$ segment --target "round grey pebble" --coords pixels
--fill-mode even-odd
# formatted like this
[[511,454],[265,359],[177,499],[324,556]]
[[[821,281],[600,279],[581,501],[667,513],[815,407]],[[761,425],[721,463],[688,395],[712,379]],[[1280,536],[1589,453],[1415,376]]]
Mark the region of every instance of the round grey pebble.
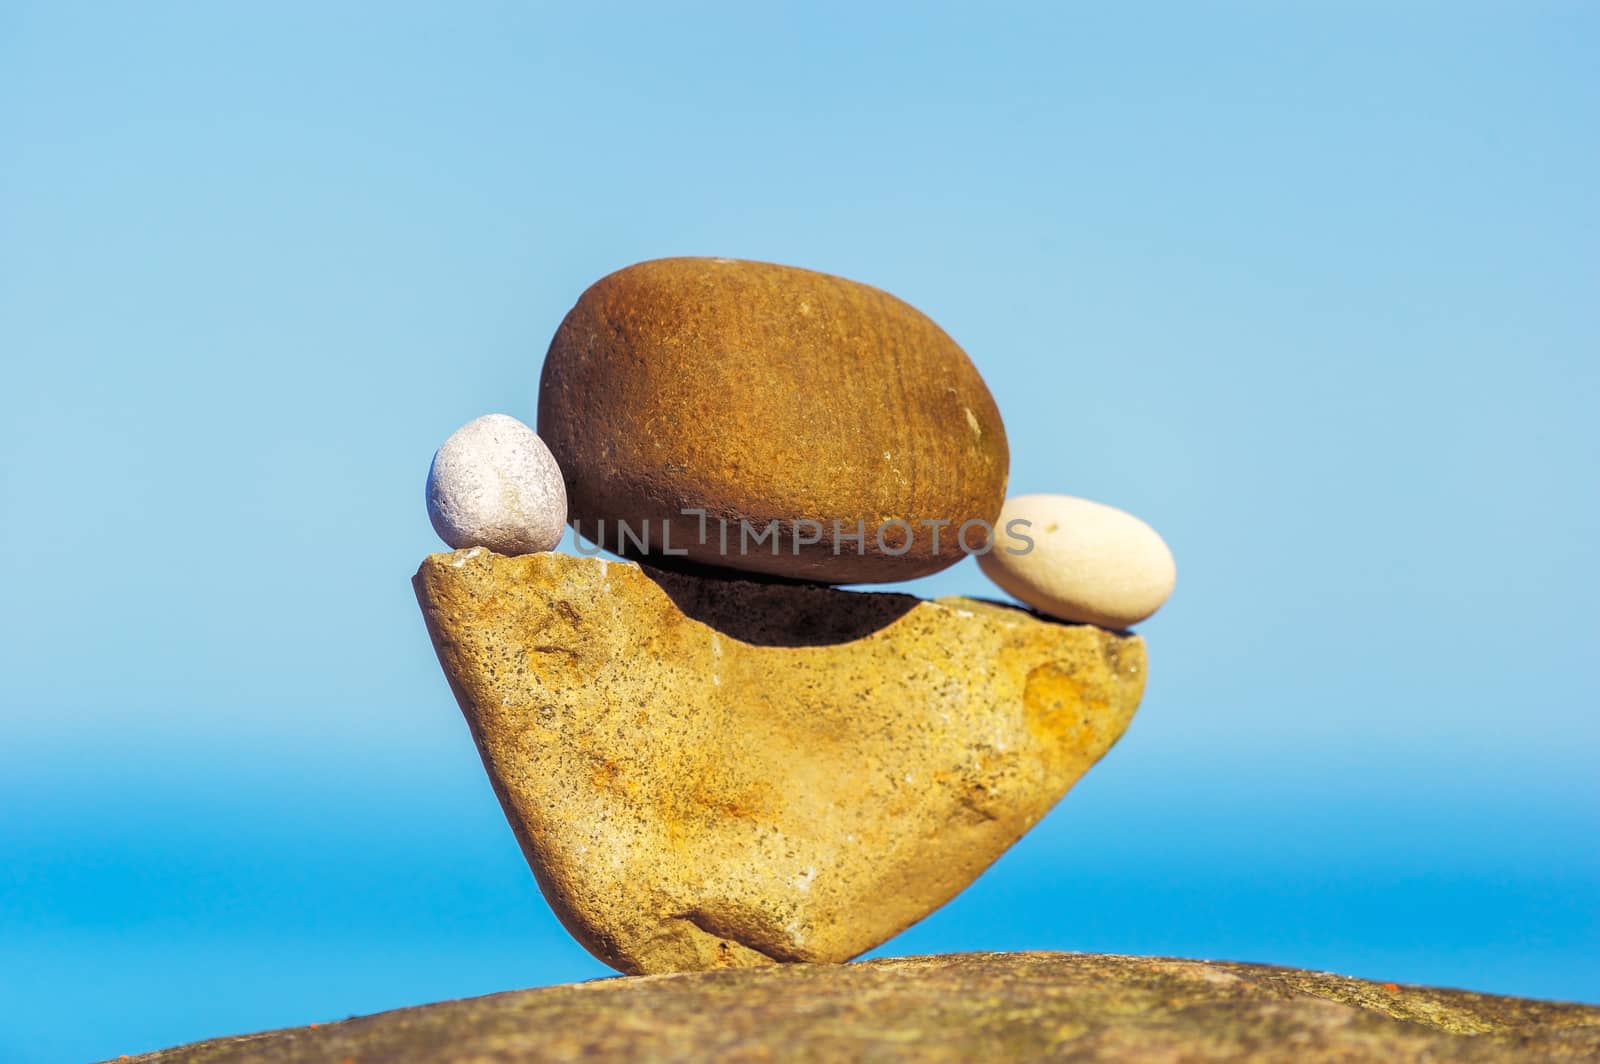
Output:
[[553,550],[561,540],[567,517],[567,499],[562,473],[550,450],[531,428],[506,414],[487,414],[472,421],[452,434],[435,454],[427,480],[426,497],[431,524],[442,540],[454,549],[483,547],[506,556]]

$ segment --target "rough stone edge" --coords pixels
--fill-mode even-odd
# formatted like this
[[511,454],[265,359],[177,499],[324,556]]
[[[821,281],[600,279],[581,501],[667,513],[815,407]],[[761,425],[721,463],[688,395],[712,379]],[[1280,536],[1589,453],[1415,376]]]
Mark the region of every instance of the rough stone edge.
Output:
[[[1510,1055],[1560,1049],[1560,1059],[1600,1058],[1600,1005],[1518,997],[1447,988],[1399,984],[1253,962],[1210,961],[1128,955],[1051,952],[928,955],[877,959],[841,965],[794,965],[746,969],[603,977],[582,982],[508,991],[383,1011],[336,1022],[211,1039],[118,1059],[160,1064],[221,1064],[255,1059],[256,1051],[286,1049],[294,1061],[344,1060],[352,1050],[314,1045],[378,1025],[393,1025],[445,1010],[464,1010],[474,1005],[504,1006],[544,996],[580,994],[611,997],[653,984],[753,978],[777,971],[824,973],[861,969],[898,971],[911,976],[919,971],[1010,960],[1030,960],[1072,966],[1123,968],[1129,976],[1160,969],[1185,969],[1240,978],[1263,998],[1278,994],[1286,1003],[1313,998],[1362,1016],[1394,1024],[1396,1030],[1439,1036],[1449,1045],[1487,1049],[1495,1042]],[[1293,1050],[1285,1045],[1283,1059],[1293,1059]],[[1383,1060],[1377,1056],[1348,1058]]]

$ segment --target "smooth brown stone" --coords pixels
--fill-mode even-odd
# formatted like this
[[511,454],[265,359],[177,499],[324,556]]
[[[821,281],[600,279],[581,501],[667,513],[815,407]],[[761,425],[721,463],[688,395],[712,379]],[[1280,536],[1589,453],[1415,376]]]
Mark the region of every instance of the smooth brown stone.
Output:
[[885,941],[957,894],[1040,819],[1125,730],[1144,688],[1146,651],[1140,638],[1046,621],[1022,610],[964,599],[925,601],[909,596],[652,573],[632,564],[543,553],[510,558],[471,549],[427,557],[414,581],[430,634],[505,812],[549,902],[568,930],[603,962],[626,973],[847,960]]
[[[602,278],[581,295],[550,344],[541,379],[537,429],[565,473],[571,519],[588,538],[615,547],[618,519],[650,530],[649,552],[660,556],[663,523],[670,527],[670,547],[693,562],[828,583],[891,582],[933,573],[961,559],[955,531],[966,521],[994,522],[1003,504],[1010,456],[1001,417],[979,373],[959,346],[928,317],[887,292],[856,282],[793,267],[717,258],[672,258],[639,263]],[[765,543],[741,555],[736,542],[741,518],[758,531],[777,519],[788,537],[775,557]],[[880,551],[876,531],[891,519],[906,521],[913,531],[909,551],[898,556]],[[821,526],[821,542],[793,550],[791,522],[804,519]],[[851,542],[835,542],[835,524],[847,536],[866,528],[865,555]],[[899,549],[906,533],[893,525],[883,535],[890,552]],[[722,552],[718,519],[729,521],[734,542]],[[946,521],[935,553],[932,532],[922,521]],[[700,517],[682,515],[685,508],[707,511],[704,543]],[[983,543],[982,526],[972,526],[969,544]]]
[[1067,1060],[1101,1064],[1509,1064],[1600,1060],[1600,1008],[1373,981],[1253,964],[1061,953],[979,954],[880,959],[846,966],[798,966],[606,980],[505,993],[400,1010],[321,1026],[209,1041],[136,1058],[153,1064],[321,1064],[343,1060],[405,1064],[585,1061],[1001,1062]]

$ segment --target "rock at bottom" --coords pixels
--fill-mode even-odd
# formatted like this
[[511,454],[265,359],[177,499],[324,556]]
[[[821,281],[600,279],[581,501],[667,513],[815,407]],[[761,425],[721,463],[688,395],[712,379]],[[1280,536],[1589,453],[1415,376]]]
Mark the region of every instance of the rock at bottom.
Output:
[[964,599],[939,600],[657,572],[629,564],[543,553],[510,558],[479,550],[429,556],[414,581],[430,634],[503,807],[548,900],[567,928],[603,962],[630,974],[793,962],[845,961],[881,943],[956,895],[1038,821],[1123,732],[1140,698],[1146,671],[1140,638],[1042,620],[1022,610]]
[[210,1041],[135,1058],[153,1064],[289,1064],[336,1061],[432,1064],[593,1060],[710,1061],[1014,1061],[1056,1059],[1091,1062],[1293,1062],[1297,1064],[1402,1064],[1594,1060],[1600,1057],[1600,1008],[1438,989],[1410,987],[1261,965],[1078,954],[1019,953],[957,955],[878,960],[842,966],[793,966],[627,978],[512,992],[389,1012],[328,1025]]

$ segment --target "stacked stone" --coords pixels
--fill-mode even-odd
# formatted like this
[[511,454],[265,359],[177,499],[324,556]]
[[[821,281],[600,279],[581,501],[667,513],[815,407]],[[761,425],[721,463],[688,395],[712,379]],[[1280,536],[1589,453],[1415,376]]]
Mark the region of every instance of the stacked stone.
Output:
[[591,545],[658,564],[839,585],[897,582],[932,574],[973,553],[994,583],[1029,606],[1060,619],[1123,629],[1153,614],[1170,592],[1176,575],[1170,552],[1150,527],[1120,510],[1064,495],[1026,495],[1005,501],[1010,454],[1000,412],[972,361],[937,324],[907,303],[871,286],[807,270],[730,259],[676,258],[639,263],[591,285],[562,322],[546,357],[540,384],[537,434],[504,415],[488,415],[463,428],[440,449],[428,481],[429,508],[436,530],[453,548],[483,546],[507,555],[553,549],[567,521]]
[[[953,897],[1028,830],[1124,732],[1145,686],[1145,643],[1124,630],[1159,608],[1174,583],[1172,556],[1149,526],[1115,508],[1056,494],[1005,498],[1010,453],[999,410],[968,355],[928,317],[883,290],[811,271],[728,259],[678,258],[636,264],[596,282],[565,317],[550,347],[539,386],[538,433],[506,415],[486,415],[455,433],[436,454],[426,488],[432,525],[455,552],[427,558],[413,582],[432,640],[507,815],[546,896],[567,928],[602,961],[627,973],[846,960],[876,946]],[[938,572],[970,553],[1000,587],[1038,612],[964,598],[934,600],[836,590],[828,585],[897,582]],[[579,555],[609,550],[640,565],[553,553],[569,523],[579,534]]]

